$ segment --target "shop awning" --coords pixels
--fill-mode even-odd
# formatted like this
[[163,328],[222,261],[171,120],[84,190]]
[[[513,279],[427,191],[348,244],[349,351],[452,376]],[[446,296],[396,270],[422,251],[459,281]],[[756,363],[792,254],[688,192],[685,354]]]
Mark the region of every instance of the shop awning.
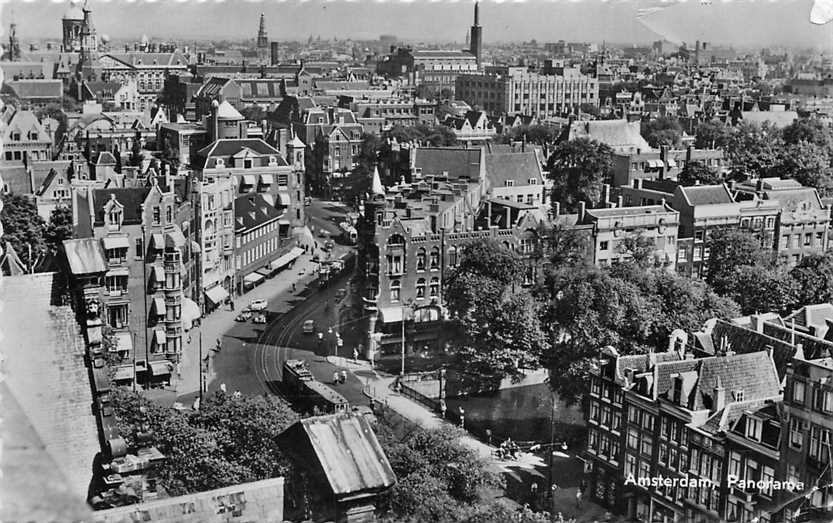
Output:
[[660,168],[663,166],[663,162],[660,160],[656,159],[652,159],[647,161],[649,167],[654,168]]
[[154,340],[157,346],[160,346],[164,345],[167,341],[166,334],[164,330],[160,329],[156,329],[154,332]]
[[186,240],[182,232],[179,228],[180,227],[176,227],[170,231],[166,235],[166,247],[171,248],[180,249],[185,246]]
[[150,371],[153,376],[162,376],[171,374],[171,364],[167,361],[154,361],[150,363]]
[[135,376],[135,368],[131,365],[126,365],[124,366],[119,366],[116,370],[113,380],[118,381],[133,380]]
[[273,270],[281,269],[282,268],[296,259],[303,253],[303,249],[295,247],[287,253],[281,256],[272,262],[271,261],[270,268]]
[[274,207],[275,205],[275,200],[273,195],[268,193],[262,193],[261,195],[266,202],[270,205]]
[[676,162],[675,159],[668,159],[667,164],[668,162],[668,166],[673,168],[678,166]]
[[163,234],[159,233],[155,233],[151,235],[151,248],[155,250],[164,250],[165,246],[164,238]]
[[279,225],[291,225],[291,224],[290,220],[282,218],[278,220]]
[[154,297],[153,300],[154,307],[157,315],[161,316],[165,314],[165,302],[163,298],[159,297]]
[[264,174],[260,176],[260,180],[261,184],[266,185],[270,185],[274,183],[274,179],[272,175],[268,174]]
[[165,277],[163,267],[161,266],[155,265],[157,266],[153,266],[153,276],[156,282],[161,284],[165,282]]
[[129,276],[129,269],[126,267],[122,267],[118,268],[115,268],[107,271],[106,275],[107,277],[122,276],[126,277]]
[[107,250],[112,249],[129,248],[129,242],[127,236],[108,236],[103,239],[104,247]]
[[212,288],[205,291],[206,296],[213,304],[217,305],[222,304],[224,300],[228,298],[228,293],[223,287],[218,285],[218,286]]
[[249,284],[257,284],[265,279],[263,275],[254,272],[249,274],[244,277],[244,283]]
[[191,248],[193,253],[199,253],[201,252],[201,248],[199,244],[196,241],[192,241],[191,244]]
[[118,332],[114,334],[117,341],[117,351],[124,351],[133,352],[133,338],[130,332]]
[[184,329],[189,330],[192,326],[194,321],[200,318],[201,316],[199,305],[192,300],[183,297],[182,303],[181,316]]
[[401,307],[383,307],[379,309],[379,315],[381,323],[398,323],[402,321],[403,316]]
[[280,191],[278,193],[279,200],[282,206],[289,206],[291,203],[291,198],[288,192]]
[[262,268],[255,271],[255,272],[262,275],[265,277],[271,276],[272,270],[268,268]]
[[242,179],[244,185],[252,185],[252,186],[257,184],[256,176],[252,175],[244,175],[243,174]]

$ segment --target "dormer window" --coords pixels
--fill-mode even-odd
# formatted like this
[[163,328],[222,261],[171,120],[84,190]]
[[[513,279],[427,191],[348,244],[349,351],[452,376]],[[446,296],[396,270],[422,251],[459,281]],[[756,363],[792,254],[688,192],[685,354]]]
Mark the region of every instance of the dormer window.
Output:
[[736,402],[740,402],[744,401],[744,391],[742,390],[738,390],[734,391],[734,399]]
[[529,185],[536,185],[538,180],[535,178],[530,178],[528,181]]
[[253,166],[253,160],[250,158],[245,158],[243,164],[244,162],[244,168],[247,169],[251,169]]
[[108,215],[108,226],[115,228],[119,228],[122,222],[122,212],[120,208],[114,207],[109,211]]
[[746,424],[746,437],[753,440],[757,441],[761,440],[762,425],[762,421],[752,416],[748,416]]
[[505,182],[505,186],[508,187],[514,187],[514,180],[506,180]]
[[224,160],[221,158],[217,158],[216,161],[216,167],[220,168],[224,167]]
[[156,206],[153,209],[153,224],[156,225],[160,224],[161,218],[161,211],[160,207]]

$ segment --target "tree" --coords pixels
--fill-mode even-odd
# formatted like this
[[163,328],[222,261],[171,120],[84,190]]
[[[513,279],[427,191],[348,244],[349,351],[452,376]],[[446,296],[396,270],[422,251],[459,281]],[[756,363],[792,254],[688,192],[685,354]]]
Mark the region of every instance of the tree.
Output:
[[173,496],[202,491],[284,475],[288,472],[289,462],[277,446],[276,437],[298,418],[283,400],[273,397],[235,397],[219,392],[202,403],[198,412],[181,412],[152,403],[141,394],[116,388],[113,393],[113,403],[120,433],[131,448],[136,446],[135,435],[146,418],[152,433],[151,444],[157,447],[166,457],[158,469],[159,483],[168,494]]
[[582,103],[580,106],[580,112],[588,114],[596,118],[600,118],[600,111],[598,106],[594,104]]
[[55,144],[61,144],[64,136],[67,130],[68,119],[66,114],[60,105],[52,103],[54,104],[49,104],[42,108],[37,110],[35,114],[38,119],[42,121],[45,118],[50,118],[55,120],[58,122],[58,126],[55,132],[53,142]]
[[699,182],[700,184],[707,185],[719,184],[724,181],[718,172],[701,161],[692,161],[687,163],[678,176],[678,182],[684,186],[690,186],[695,185]]
[[788,145],[795,145],[805,142],[813,144],[823,148],[826,152],[830,152],[833,147],[833,134],[830,127],[817,118],[801,118],[782,129],[781,133],[784,141]]
[[664,145],[674,147],[680,146],[683,129],[681,125],[675,117],[667,116],[662,116],[653,120],[643,121],[641,127],[641,133],[651,147],[658,148]]
[[555,219],[551,228],[546,233],[545,240],[545,252],[540,253],[548,258],[552,270],[558,270],[579,267],[589,263],[588,248],[590,241],[588,234],[566,225],[560,219]]
[[796,281],[797,291],[797,305],[806,305],[833,302],[833,253],[828,252],[822,255],[813,255],[803,258],[791,271],[791,277]]
[[483,501],[482,491],[486,488],[501,486],[501,480],[474,451],[462,445],[459,440],[460,434],[458,429],[448,428],[432,429],[410,426],[395,429],[383,419],[376,426],[378,439],[398,480],[395,487],[381,497],[379,507],[386,516],[397,521],[428,521],[445,522],[464,521],[474,507]]
[[52,255],[57,255],[61,247],[63,241],[72,238],[74,233],[72,211],[69,206],[61,205],[52,210],[50,217],[49,223],[45,226],[43,235],[47,252]]
[[734,128],[724,148],[726,152],[732,170],[730,174],[730,179],[742,181],[750,177],[767,176],[771,174],[779,159],[782,144],[780,132],[767,122],[762,125],[751,123],[742,122]]
[[141,143],[141,139],[142,139],[140,131],[137,130],[134,137],[132,145],[131,152],[130,165],[136,167],[141,166],[143,158]]
[[793,279],[788,271],[778,267],[766,267],[751,265],[744,265],[735,268],[731,273],[726,294],[739,304],[742,314],[753,314],[769,312],[784,314],[791,312],[793,307],[798,303],[800,292],[797,281]]
[[732,129],[718,120],[713,120],[701,123],[696,130],[695,141],[695,147],[705,149],[723,148],[727,146],[729,142],[732,133]]
[[758,235],[745,231],[734,229],[717,229],[710,232],[706,245],[710,252],[709,258],[707,262],[708,270],[705,281],[713,287],[718,294],[725,295],[730,294],[733,284],[734,272],[736,268],[749,265],[765,268],[771,267],[775,261],[772,253],[762,245],[761,239]]
[[553,181],[552,200],[561,204],[562,212],[577,212],[580,202],[586,202],[592,206],[600,202],[603,185],[612,179],[612,151],[607,145],[583,138],[575,140],[566,141],[558,145],[548,161],[549,176]]
[[827,151],[824,147],[813,142],[802,141],[788,146],[781,152],[778,163],[772,170],[782,178],[792,178],[806,186],[816,188],[822,197],[833,195],[833,169],[831,169],[831,159]]
[[0,217],[4,230],[3,240],[9,242],[19,256],[22,262],[28,266],[36,266],[47,252],[47,246],[44,238],[45,222],[38,214],[37,208],[33,200],[25,196],[13,194],[2,194],[3,207]]
[[653,238],[646,236],[642,230],[638,230],[623,237],[617,248],[619,254],[626,256],[632,263],[641,268],[646,268],[652,263],[654,254],[656,250],[656,246]]
[[267,119],[267,113],[261,106],[257,105],[251,105],[240,110],[240,114],[247,120],[248,120],[260,123],[263,120]]

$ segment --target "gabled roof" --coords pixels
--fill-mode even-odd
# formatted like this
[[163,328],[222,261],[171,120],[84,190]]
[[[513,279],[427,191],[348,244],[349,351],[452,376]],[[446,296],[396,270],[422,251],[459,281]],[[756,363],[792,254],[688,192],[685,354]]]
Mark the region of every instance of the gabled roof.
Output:
[[786,324],[790,324],[793,320],[796,325],[805,327],[819,325],[826,325],[828,320],[833,320],[833,304],[827,303],[822,304],[806,305],[783,319]]
[[493,187],[504,187],[507,180],[514,180],[514,186],[528,185],[530,179],[535,179],[537,185],[543,185],[544,181],[541,165],[535,152],[530,151],[526,152],[490,154],[485,155],[486,174]]
[[640,122],[629,122],[625,120],[595,120],[591,121],[574,121],[569,130],[569,139],[587,138],[607,145],[616,150],[648,151],[652,149],[647,141],[640,135]]
[[747,401],[730,403],[722,410],[711,416],[701,429],[714,434],[731,430],[737,421],[748,411],[768,413],[773,408],[777,409],[774,402],[780,399],[780,395],[772,398],[763,398]]
[[217,110],[217,118],[221,120],[242,120],[245,118],[225,99],[219,106]]
[[123,188],[92,189],[93,210],[96,224],[100,224],[104,222],[104,206],[114,197],[117,202],[123,206],[123,224],[138,224],[142,222],[141,208],[146,200],[151,189],[148,187],[129,187]]
[[311,454],[317,460],[316,467],[320,469],[332,492],[337,496],[384,490],[396,484],[396,477],[384,452],[381,447],[371,426],[364,416],[351,414],[336,414],[336,415],[312,417],[298,421],[278,437],[284,447],[289,447],[291,452],[299,446],[302,450],[301,455]]
[[200,150],[198,154],[208,160],[214,158],[227,158],[233,156],[243,149],[249,149],[258,155],[275,156],[277,161],[278,165],[287,165],[279,151],[261,139],[220,139]]
[[5,81],[4,85],[11,89],[17,97],[23,100],[54,99],[61,99],[63,96],[63,85],[61,80],[41,79],[33,79],[29,80]]
[[478,181],[480,173],[481,150],[478,148],[474,149],[454,148],[416,148],[415,153],[414,167],[421,170],[422,176],[431,175],[440,175],[444,172],[448,173],[449,178],[467,178]]
[[281,216],[282,213],[266,201],[260,193],[252,193],[240,196],[235,199],[235,211],[236,229],[252,229]]

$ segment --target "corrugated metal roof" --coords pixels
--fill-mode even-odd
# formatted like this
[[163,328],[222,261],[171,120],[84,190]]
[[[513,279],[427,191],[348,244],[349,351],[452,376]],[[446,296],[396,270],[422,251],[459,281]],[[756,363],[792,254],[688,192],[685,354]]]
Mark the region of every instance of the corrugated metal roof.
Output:
[[93,238],[84,238],[86,239],[67,240],[63,242],[71,273],[74,275],[80,275],[106,272],[107,266],[101,246],[99,241]]
[[297,422],[306,434],[333,491],[337,495],[392,487],[396,481],[395,475],[369,423],[363,416],[350,414],[337,414],[308,418]]

